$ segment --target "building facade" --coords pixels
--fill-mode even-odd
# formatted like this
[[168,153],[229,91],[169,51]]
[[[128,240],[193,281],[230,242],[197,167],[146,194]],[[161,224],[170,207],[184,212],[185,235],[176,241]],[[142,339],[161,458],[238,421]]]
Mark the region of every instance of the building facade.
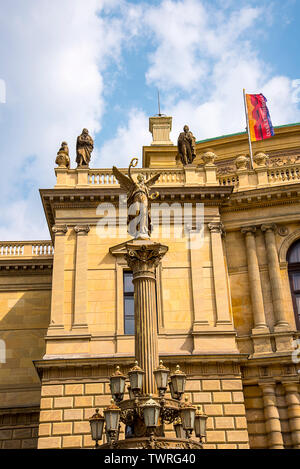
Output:
[[[169,231],[164,231],[165,222],[159,210],[151,219],[157,225],[152,237],[170,248],[156,271],[156,295],[159,356],[172,371],[178,363],[188,376],[186,394],[192,403],[201,405],[208,416],[205,449],[300,448],[299,354],[297,350],[300,320],[300,124],[277,127],[274,138],[255,143],[254,169],[249,165],[247,133],[225,136],[196,143],[196,157],[192,165],[182,167],[176,146],[170,141],[171,117],[154,117],[149,119],[149,129],[153,137],[152,145],[143,147],[143,169],[134,169],[133,174],[140,172],[147,178],[159,172],[161,176],[156,184],[160,208],[171,207]],[[125,242],[130,238],[126,231],[126,218],[120,201],[122,192],[110,169],[72,169],[60,166],[55,169],[56,183],[55,188],[39,190],[52,240],[31,242],[0,242],[0,331],[1,347],[0,380],[0,448],[93,448],[88,420],[96,407],[103,408],[110,402],[109,377],[118,364],[126,374],[134,360],[134,316],[131,274],[125,259]],[[193,207],[184,230],[182,223],[185,207]],[[203,207],[203,222],[198,227],[196,206]],[[171,436],[173,429],[171,425],[165,429]],[[103,219],[107,222],[103,236]]]

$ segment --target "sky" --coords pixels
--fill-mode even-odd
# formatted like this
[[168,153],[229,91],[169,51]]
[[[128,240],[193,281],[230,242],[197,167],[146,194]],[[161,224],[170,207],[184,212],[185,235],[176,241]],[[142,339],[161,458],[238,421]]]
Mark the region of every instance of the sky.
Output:
[[152,139],[148,129],[148,118],[158,113],[157,89],[160,93],[161,112],[173,117],[172,141],[176,144],[178,134],[187,123],[198,140],[244,131],[245,125],[242,91],[245,87],[248,93],[263,93],[267,98],[273,126],[300,122],[300,68],[298,48],[299,42],[300,0],[144,0],[12,0],[0,0],[0,240],[21,240],[50,239],[38,190],[55,186],[55,157],[62,141],[67,141],[70,149],[71,167],[75,168],[76,138],[86,126],[96,142],[90,166],[94,168],[126,167],[132,157],[142,158],[142,145],[149,145]]

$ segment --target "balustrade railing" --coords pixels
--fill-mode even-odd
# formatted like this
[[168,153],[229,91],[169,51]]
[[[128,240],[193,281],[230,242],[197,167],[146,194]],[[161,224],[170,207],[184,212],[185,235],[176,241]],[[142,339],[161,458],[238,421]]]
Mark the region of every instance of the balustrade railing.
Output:
[[[147,180],[159,172],[161,173],[160,177],[156,183],[157,184],[172,184],[183,184],[185,181],[185,175],[183,169],[158,170],[138,168],[131,171],[134,174],[140,173],[143,174],[146,180]],[[118,182],[114,176],[111,169],[96,169],[92,170],[89,170],[88,177],[88,185],[113,186],[118,186]],[[127,169],[120,171],[127,175]]]
[[0,258],[4,258],[13,257],[13,258],[20,257],[31,257],[52,256],[54,251],[51,241],[39,241],[37,242],[25,241],[23,242],[0,242]]

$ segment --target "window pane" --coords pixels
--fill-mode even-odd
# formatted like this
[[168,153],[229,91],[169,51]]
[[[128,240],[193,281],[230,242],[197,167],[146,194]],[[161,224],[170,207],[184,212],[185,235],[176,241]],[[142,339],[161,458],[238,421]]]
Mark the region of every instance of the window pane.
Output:
[[134,298],[131,296],[124,298],[124,308],[125,318],[130,316],[133,317],[134,317]]
[[296,263],[300,262],[300,243],[298,240],[292,247],[289,253],[288,260],[289,263]]
[[124,331],[126,335],[134,335],[134,319],[128,319],[126,320],[125,321],[125,331]]
[[126,271],[124,273],[124,293],[133,293],[134,291],[134,286],[132,280],[133,276],[132,272]]
[[133,296],[127,296],[129,297],[124,297],[124,333],[127,334],[134,334],[134,300]]
[[300,290],[300,272],[296,272],[298,273],[292,273],[293,284],[293,288],[295,292],[296,291]]

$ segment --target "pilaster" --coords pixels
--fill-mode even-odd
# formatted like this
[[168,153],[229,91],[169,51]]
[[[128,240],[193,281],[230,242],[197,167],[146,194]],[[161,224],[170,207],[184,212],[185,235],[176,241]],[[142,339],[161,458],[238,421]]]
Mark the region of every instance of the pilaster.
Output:
[[226,282],[227,275],[225,267],[224,258],[222,235],[224,232],[224,228],[221,222],[215,222],[207,224],[211,234],[211,249],[213,269],[216,310],[216,325],[228,325],[232,326],[232,322],[229,307],[229,295],[227,281]]
[[76,252],[75,275],[74,307],[74,312],[73,316],[72,329],[87,329],[87,320],[86,316],[87,308],[87,278],[88,256],[87,252],[88,242],[88,234],[90,230],[89,225],[77,225],[73,228],[76,234]]
[[56,334],[58,329],[63,329],[64,327],[63,317],[64,307],[64,275],[65,253],[65,236],[68,230],[67,225],[57,224],[52,227],[52,230],[55,235],[54,246],[55,247],[53,263],[52,291],[51,308],[51,316],[50,323],[47,334],[48,335]]

